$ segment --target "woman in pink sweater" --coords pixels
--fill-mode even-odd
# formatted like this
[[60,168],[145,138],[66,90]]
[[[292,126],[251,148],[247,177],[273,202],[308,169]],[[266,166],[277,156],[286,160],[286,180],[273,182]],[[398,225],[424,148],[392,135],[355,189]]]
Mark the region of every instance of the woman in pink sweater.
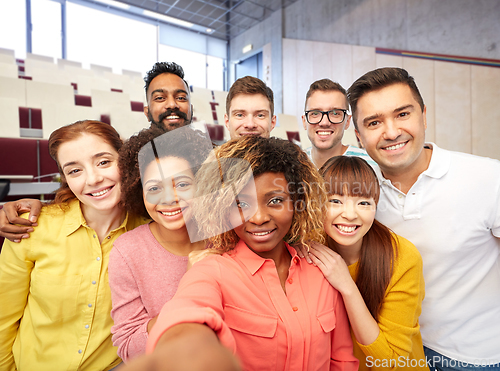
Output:
[[115,325],[111,328],[113,344],[118,347],[118,355],[125,361],[144,353],[148,334],[163,305],[172,298],[176,291],[180,280],[186,271],[189,253],[194,250],[199,250],[205,247],[205,241],[193,242],[185,222],[190,219],[191,209],[189,202],[193,197],[195,189],[194,178],[196,167],[202,163],[213,148],[209,138],[189,127],[184,127],[165,133],[160,129],[147,129],[132,137],[125,143],[120,152],[119,168],[122,178],[122,202],[128,211],[152,219],[150,223],[141,226],[121,236],[114,244],[110,257],[109,270],[109,281],[111,288],[113,308],[111,314]]

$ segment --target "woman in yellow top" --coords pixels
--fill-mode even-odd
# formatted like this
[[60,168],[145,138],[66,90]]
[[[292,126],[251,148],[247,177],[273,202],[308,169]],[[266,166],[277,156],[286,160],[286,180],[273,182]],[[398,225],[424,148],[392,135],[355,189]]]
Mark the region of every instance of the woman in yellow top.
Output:
[[19,245],[5,240],[0,258],[0,370],[110,370],[121,362],[111,340],[111,296],[107,275],[108,257],[113,243],[118,236],[144,223],[144,219],[127,214],[119,204],[121,193],[118,166],[118,152],[122,144],[119,134],[109,125],[96,121],[80,121],[53,131],[49,139],[50,156],[57,162],[61,176],[61,185],[52,204],[43,207],[38,220],[38,226],[29,239],[23,239]]
[[329,159],[319,171],[325,180],[328,193],[328,209],[324,223],[329,248],[319,244],[314,244],[306,258],[318,266],[332,285],[342,294],[351,326],[355,355],[360,361],[359,370],[428,369],[423,349],[418,318],[421,312],[421,304],[424,297],[424,285],[421,256],[415,246],[405,239],[392,233],[389,229],[374,219],[380,190],[376,175],[370,166],[360,158],[348,156],[340,156]]

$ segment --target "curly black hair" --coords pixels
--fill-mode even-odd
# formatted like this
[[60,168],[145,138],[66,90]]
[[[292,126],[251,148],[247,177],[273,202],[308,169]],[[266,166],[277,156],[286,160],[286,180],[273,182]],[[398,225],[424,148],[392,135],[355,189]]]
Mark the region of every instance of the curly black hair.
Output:
[[224,159],[238,159],[245,160],[251,168],[254,177],[270,172],[275,173],[282,173],[288,183],[287,189],[294,204],[294,216],[291,228],[286,238],[288,243],[296,242],[305,243],[306,235],[311,239],[323,242],[324,238],[320,232],[323,228],[323,216],[326,209],[326,193],[323,179],[305,152],[296,145],[286,140],[275,138],[265,138],[252,136],[234,139],[216,148],[213,155],[209,157],[196,175],[197,189],[197,195],[215,195],[216,199],[206,197],[198,204],[193,216],[203,231],[203,235],[210,236],[210,241],[214,247],[222,251],[227,251],[233,248],[238,240],[237,234],[233,231],[227,214],[235,196],[234,192],[239,193],[248,181],[247,171],[248,167],[235,165],[235,161],[228,161]]
[[201,132],[190,127],[186,127],[178,128],[167,133],[164,129],[157,127],[153,127],[143,130],[126,141],[119,153],[119,169],[121,177],[121,183],[122,193],[121,202],[127,211],[150,219],[150,217],[146,210],[143,199],[143,194],[141,178],[141,170],[144,171],[148,164],[156,159],[154,151],[145,151],[139,156],[140,149],[154,140],[154,147],[159,158],[170,156],[181,158],[187,160],[191,166],[195,175],[200,164],[209,154],[213,147],[209,139]]
[[152,69],[146,73],[146,76],[144,77],[145,85],[145,92],[147,98],[147,92],[150,84],[153,79],[159,75],[165,73],[169,73],[174,74],[180,77],[184,82],[189,89],[189,85],[184,78],[184,73],[183,68],[179,65],[173,62],[158,62],[154,64]]

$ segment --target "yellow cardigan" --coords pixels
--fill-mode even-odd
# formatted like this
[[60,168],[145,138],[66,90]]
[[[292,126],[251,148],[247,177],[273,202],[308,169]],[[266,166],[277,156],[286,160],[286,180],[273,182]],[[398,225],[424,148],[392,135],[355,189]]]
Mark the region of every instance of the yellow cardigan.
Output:
[[[390,370],[395,369],[428,370],[425,359],[418,318],[421,313],[421,304],[425,294],[422,267],[422,260],[419,252],[412,243],[400,236],[395,235],[397,242],[395,249],[396,256],[391,280],[387,288],[380,312],[378,322],[380,330],[379,336],[372,344],[362,345],[357,342],[351,330],[354,347],[354,354],[360,361],[359,370]],[[358,262],[348,266],[352,279],[356,280]]]

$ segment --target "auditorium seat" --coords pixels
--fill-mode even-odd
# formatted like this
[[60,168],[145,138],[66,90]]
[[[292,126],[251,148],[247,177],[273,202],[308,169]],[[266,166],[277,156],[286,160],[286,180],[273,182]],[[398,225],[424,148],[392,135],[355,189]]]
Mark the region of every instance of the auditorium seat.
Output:
[[212,109],[210,102],[213,102],[212,94],[211,90],[197,87],[193,87],[191,94],[191,103],[193,106],[193,116],[199,121],[204,121],[209,124],[214,124]]
[[26,85],[27,81],[21,79],[4,77],[0,76],[0,98],[11,98],[17,100],[17,106],[27,106],[26,95]]
[[224,127],[223,125],[213,124],[205,124],[205,126],[209,135],[211,140],[216,144],[220,145],[220,144],[224,143]]
[[16,79],[18,78],[18,67],[17,65],[13,63],[9,63],[1,62],[1,57],[0,59],[0,76]]
[[81,106],[92,107],[92,97],[90,96],[75,94],[74,98],[75,100],[75,105]]

